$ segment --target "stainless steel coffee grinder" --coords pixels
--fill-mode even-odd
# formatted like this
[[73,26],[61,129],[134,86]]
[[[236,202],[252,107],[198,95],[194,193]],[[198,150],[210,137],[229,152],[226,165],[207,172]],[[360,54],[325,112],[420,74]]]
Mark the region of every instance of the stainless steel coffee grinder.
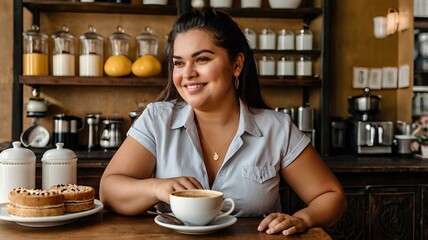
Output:
[[86,122],[88,126],[88,137],[87,150],[90,151],[100,150],[99,133],[99,126],[102,118],[102,114],[100,113],[89,113],[87,114],[86,115]]
[[114,116],[105,119],[102,121],[104,126],[103,132],[101,136],[100,144],[103,149],[105,150],[116,149],[120,146],[122,142],[121,129],[121,125],[123,121],[122,117]]

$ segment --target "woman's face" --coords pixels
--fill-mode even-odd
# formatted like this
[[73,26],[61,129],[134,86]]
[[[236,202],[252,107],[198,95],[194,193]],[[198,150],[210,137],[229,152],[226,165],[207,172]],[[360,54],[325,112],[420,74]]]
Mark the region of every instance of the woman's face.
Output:
[[179,93],[186,102],[194,108],[202,110],[209,110],[218,107],[229,100],[236,101],[236,92],[233,79],[239,75],[242,64],[238,64],[242,57],[238,57],[237,60],[232,64],[228,58],[226,50],[215,45],[211,36],[207,32],[200,30],[190,30],[186,32],[178,34],[174,42],[173,63],[173,82]]

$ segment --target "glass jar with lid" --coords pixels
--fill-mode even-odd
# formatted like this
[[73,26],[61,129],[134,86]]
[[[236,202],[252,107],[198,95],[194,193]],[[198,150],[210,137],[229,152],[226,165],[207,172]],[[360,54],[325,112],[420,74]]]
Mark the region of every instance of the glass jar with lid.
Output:
[[299,76],[312,76],[312,61],[311,57],[307,56],[300,56],[297,62],[296,63],[296,75]]
[[244,32],[244,36],[245,35],[251,49],[256,49],[257,45],[257,35],[255,31],[249,28],[245,28],[243,32]]
[[108,37],[109,49],[109,56],[123,55],[128,57],[129,58],[130,58],[129,54],[130,44],[131,37],[127,34],[126,34],[124,30],[121,26],[117,26],[117,31],[113,33]]
[[293,57],[291,56],[281,56],[277,61],[277,76],[294,76],[295,74],[295,61]]
[[273,56],[262,56],[259,60],[258,65],[259,75],[262,76],[274,76],[275,74],[275,60]]
[[148,54],[153,55],[157,57],[159,40],[157,36],[153,34],[153,30],[148,26],[145,27],[145,32],[142,33],[136,36],[136,50],[137,50],[136,54],[137,58]]
[[259,41],[259,49],[264,50],[272,50],[276,49],[276,35],[274,31],[270,29],[262,29],[260,32],[258,37]]
[[280,50],[294,50],[295,48],[295,35],[293,31],[284,29],[281,29],[278,33],[277,49]]
[[79,37],[80,43],[79,68],[79,76],[103,76],[103,53],[104,47],[103,45],[104,37],[96,33],[96,28],[93,26],[89,26],[89,31],[83,34]]
[[44,76],[49,75],[48,62],[48,36],[44,33],[40,32],[39,26],[33,25],[29,31],[23,32],[23,75],[36,76]]
[[53,34],[52,37],[54,43],[53,54],[53,60],[52,64],[53,70],[53,76],[75,76],[75,36],[69,32],[69,28],[63,25],[60,31]]
[[308,25],[305,24],[296,34],[296,50],[312,50],[313,48],[313,34]]

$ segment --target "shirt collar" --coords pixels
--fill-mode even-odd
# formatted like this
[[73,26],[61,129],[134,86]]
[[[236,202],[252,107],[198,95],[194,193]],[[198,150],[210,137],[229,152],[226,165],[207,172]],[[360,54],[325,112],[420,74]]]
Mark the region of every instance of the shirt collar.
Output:
[[[176,112],[175,116],[172,121],[171,125],[171,129],[175,129],[183,127],[187,129],[195,126],[194,118],[194,114],[193,110],[191,106],[185,103],[176,103],[174,108],[176,108]],[[257,136],[261,136],[261,132],[254,119],[253,115],[250,111],[249,107],[240,99],[240,117],[238,131],[238,135],[242,135],[245,131],[252,135]],[[254,110],[257,111],[262,111],[260,110]]]

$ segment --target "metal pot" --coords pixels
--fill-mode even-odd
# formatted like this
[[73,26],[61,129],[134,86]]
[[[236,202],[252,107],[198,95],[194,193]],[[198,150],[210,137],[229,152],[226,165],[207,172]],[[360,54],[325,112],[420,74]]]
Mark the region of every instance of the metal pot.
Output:
[[369,87],[364,89],[364,94],[357,96],[349,97],[348,99],[349,107],[348,111],[352,114],[365,115],[372,115],[378,113],[380,109],[380,104],[381,96],[370,95],[370,91]]

